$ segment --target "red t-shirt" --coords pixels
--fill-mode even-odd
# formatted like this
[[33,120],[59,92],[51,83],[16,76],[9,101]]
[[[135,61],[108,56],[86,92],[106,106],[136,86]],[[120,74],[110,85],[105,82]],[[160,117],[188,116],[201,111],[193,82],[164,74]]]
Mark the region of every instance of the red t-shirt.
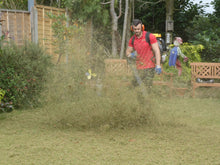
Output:
[[[136,63],[137,69],[139,69],[154,68],[155,66],[154,60],[154,55],[152,49],[152,47],[146,41],[145,37],[147,32],[145,31],[143,31],[142,36],[139,38],[137,38],[135,34],[130,38],[128,46],[131,47],[133,47],[136,51],[137,52]],[[151,45],[157,42],[156,38],[151,32],[149,36],[149,37]],[[132,40],[133,36],[135,36],[135,38],[132,46]]]

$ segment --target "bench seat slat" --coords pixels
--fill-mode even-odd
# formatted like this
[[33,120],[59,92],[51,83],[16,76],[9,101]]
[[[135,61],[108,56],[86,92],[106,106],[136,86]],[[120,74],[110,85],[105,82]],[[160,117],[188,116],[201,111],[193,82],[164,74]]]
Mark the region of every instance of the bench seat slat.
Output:
[[196,86],[217,86],[218,87],[219,86],[220,88],[220,83],[195,83]]

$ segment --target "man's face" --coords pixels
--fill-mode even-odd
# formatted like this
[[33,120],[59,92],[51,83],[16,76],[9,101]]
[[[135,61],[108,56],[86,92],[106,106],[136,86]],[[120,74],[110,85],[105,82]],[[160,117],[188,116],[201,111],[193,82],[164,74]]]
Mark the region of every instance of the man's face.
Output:
[[139,37],[142,35],[142,26],[143,25],[139,24],[136,26],[133,25],[133,29],[136,36]]

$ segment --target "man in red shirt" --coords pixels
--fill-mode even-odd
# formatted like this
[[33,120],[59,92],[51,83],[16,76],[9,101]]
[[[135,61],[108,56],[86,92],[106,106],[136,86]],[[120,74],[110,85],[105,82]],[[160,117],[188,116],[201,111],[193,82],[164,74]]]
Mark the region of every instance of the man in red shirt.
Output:
[[[130,58],[134,56],[134,52],[135,50],[137,54],[136,57],[136,65],[139,75],[141,79],[145,84],[148,88],[152,86],[152,81],[154,76],[155,70],[157,74],[161,74],[160,57],[160,52],[156,37],[151,33],[149,34],[150,46],[145,37],[147,32],[145,31],[141,21],[137,19],[134,19],[132,24],[132,28],[135,34],[130,38],[127,50],[126,51],[126,56]],[[155,62],[155,58],[156,56],[156,60]]]

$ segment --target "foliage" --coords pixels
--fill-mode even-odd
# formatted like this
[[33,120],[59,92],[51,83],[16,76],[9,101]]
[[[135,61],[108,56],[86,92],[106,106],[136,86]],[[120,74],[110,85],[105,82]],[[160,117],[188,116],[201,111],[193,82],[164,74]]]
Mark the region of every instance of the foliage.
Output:
[[208,16],[199,16],[195,17],[191,23],[193,25],[186,29],[187,31],[187,33],[186,33],[189,39],[189,41],[195,44],[200,44],[204,45],[204,49],[205,48],[202,53],[202,61],[213,62],[219,62],[220,60],[219,56],[220,48],[220,18],[216,16],[217,12],[213,12],[215,13],[213,15],[209,14]]
[[[28,10],[28,0],[2,0],[4,1],[0,1],[0,8],[9,9],[26,10]],[[43,0],[35,0],[36,2],[36,4],[48,6],[63,8],[65,8],[67,1],[68,0],[45,0],[47,1]]]
[[36,3],[42,5],[56,7],[61,8],[65,8],[65,1],[67,0],[45,0],[47,1],[43,0],[36,0]]
[[[165,1],[159,2],[161,3],[155,3],[159,1],[157,0],[149,0],[145,3],[141,2],[143,1],[137,1],[139,2],[135,3],[135,18],[141,19],[143,23],[145,26],[146,30],[151,32],[158,33],[156,32],[161,33],[164,35],[165,33],[165,22],[166,14]],[[150,3],[147,3],[148,2]]]
[[12,112],[14,108],[12,104],[11,106],[12,103],[11,102],[9,103],[1,103],[0,106],[0,113],[5,112]]
[[28,0],[2,0],[4,1],[0,2],[0,8],[18,10],[27,10],[28,8]]
[[[220,1],[218,0],[214,0],[210,3],[214,6],[215,11],[213,13],[215,17],[219,18],[220,16]],[[219,22],[218,21],[218,23],[219,23]]]
[[48,17],[51,19],[55,20],[55,22],[53,22],[52,27],[54,34],[54,35],[57,39],[56,42],[58,42],[58,40],[61,40],[62,43],[63,41],[71,39],[74,35],[76,33],[77,33],[81,32],[81,28],[77,26],[79,25],[78,24],[73,22],[73,24],[72,26],[68,26],[65,24],[69,23],[69,19],[63,14],[59,15],[54,15],[51,13],[47,13]]
[[52,24],[52,28],[54,35],[55,39],[53,43],[56,46],[58,46],[58,48],[55,52],[59,54],[59,58],[57,62],[58,63],[60,59],[63,54],[67,53],[66,49],[67,47],[68,41],[72,39],[75,34],[78,34],[82,32],[82,29],[77,25],[79,24],[75,23],[72,25],[67,26],[67,23],[69,23],[68,16],[67,18],[64,14],[58,15],[54,15],[51,13],[47,13],[48,17],[51,19],[55,20]]
[[1,42],[0,66],[1,66],[0,73],[0,88],[6,91],[5,96],[2,101],[6,103],[12,102],[15,107],[22,107],[26,105],[33,107],[33,106],[37,106],[39,99],[39,95],[43,87],[48,70],[51,65],[50,57],[46,55],[43,49],[37,44],[31,43],[26,42],[23,46],[17,46],[13,43],[3,44]]
[[[137,1],[137,3],[135,3],[135,18],[138,18],[142,20],[145,25],[147,30],[153,32],[158,32],[162,34],[164,37],[165,31],[166,10],[166,8],[165,1],[159,2],[158,4],[158,0],[149,0],[145,1]],[[204,10],[203,9],[204,5],[200,4],[195,4],[189,0],[175,0],[174,3],[174,9],[175,7],[174,14],[174,28],[175,26],[174,36],[180,36],[186,41],[188,40],[187,39],[185,35],[185,28],[189,26],[191,26],[190,22],[193,18],[195,15],[204,14]]]
[[70,9],[70,13],[71,17],[73,20],[77,20],[78,22],[83,23],[91,19],[92,19],[95,25],[100,26],[100,24],[106,25],[110,22],[109,17],[108,5],[101,5],[101,0],[85,1],[87,0],[77,0],[73,1],[69,0],[65,2],[66,6],[66,7]]
[[[168,58],[164,64],[163,63],[163,68],[166,72],[170,73],[174,73],[175,77],[175,81],[176,80],[179,82],[183,82],[188,83],[191,79],[191,70],[190,63],[195,62],[200,62],[201,60],[201,53],[204,48],[204,46],[200,45],[193,45],[189,43],[183,43],[180,47],[183,54],[188,57],[188,62],[185,63],[183,60],[183,58],[179,57],[180,61],[181,61],[182,69],[183,70],[181,76],[177,76],[178,72],[179,71],[175,68],[171,67],[168,65],[169,61],[169,56]],[[170,45],[170,51],[174,46],[175,45]],[[168,52],[169,54],[171,53],[169,52]]]
[[219,26],[216,26],[216,23],[211,21],[212,20],[208,17],[198,17],[193,20],[193,26],[186,29],[191,32],[188,34],[191,42],[195,44],[200,44],[204,45],[205,49],[203,51],[202,55],[202,59],[203,61],[214,62],[218,62],[220,59],[219,60],[220,44],[220,30]]
[[1,100],[4,98],[5,94],[5,91],[4,90],[0,88],[0,102],[1,104]]
[[6,103],[4,103],[1,101],[4,97],[6,93],[3,89],[0,88],[0,113],[3,112],[10,112],[13,110],[13,106],[12,104],[11,106],[12,102]]
[[[68,10],[69,20],[63,16],[53,16],[52,14],[48,13],[50,18],[51,18],[57,21],[52,25],[52,26],[54,33],[55,31],[55,36],[57,40],[61,45],[63,44],[64,46],[59,46],[64,49],[64,48],[66,44],[64,44],[64,43],[69,41],[66,41],[62,42],[64,38],[68,38],[64,31],[68,31],[69,39],[71,39],[71,37],[78,36],[78,34],[82,34],[83,30],[81,27],[82,27],[86,24],[87,28],[88,29],[84,30],[84,34],[91,34],[93,39],[93,43],[90,44],[93,44],[97,41],[100,45],[104,45],[110,49],[111,45],[111,26],[109,26],[110,19],[109,14],[109,9],[108,5],[102,5],[100,0],[89,1],[81,0],[76,0],[74,1],[70,0],[66,0],[65,2],[65,6]],[[65,21],[69,21],[69,27],[66,27],[62,22]],[[93,54],[97,51],[94,49],[88,51],[92,54]],[[58,51],[62,53],[64,52],[62,49]],[[90,41],[87,38],[86,42]],[[92,47],[94,46],[90,46],[88,47]]]
[[47,13],[48,17],[51,19],[55,20],[57,21],[53,22],[52,26],[54,34],[54,36],[58,39],[54,42],[59,42],[57,41],[61,40],[61,42],[70,38],[73,36],[72,29],[74,27],[68,27],[66,26],[67,18],[64,14],[58,15],[54,15],[51,13]]
[[[174,22],[175,26],[174,36],[180,36],[182,37],[184,41],[188,41],[188,39],[186,33],[189,32],[185,29],[188,27],[192,26],[192,24],[191,22],[195,16],[200,15],[204,15],[204,7],[206,6],[200,3],[198,4],[194,4],[194,2],[189,0],[175,0]],[[202,2],[201,0],[200,2]]]

